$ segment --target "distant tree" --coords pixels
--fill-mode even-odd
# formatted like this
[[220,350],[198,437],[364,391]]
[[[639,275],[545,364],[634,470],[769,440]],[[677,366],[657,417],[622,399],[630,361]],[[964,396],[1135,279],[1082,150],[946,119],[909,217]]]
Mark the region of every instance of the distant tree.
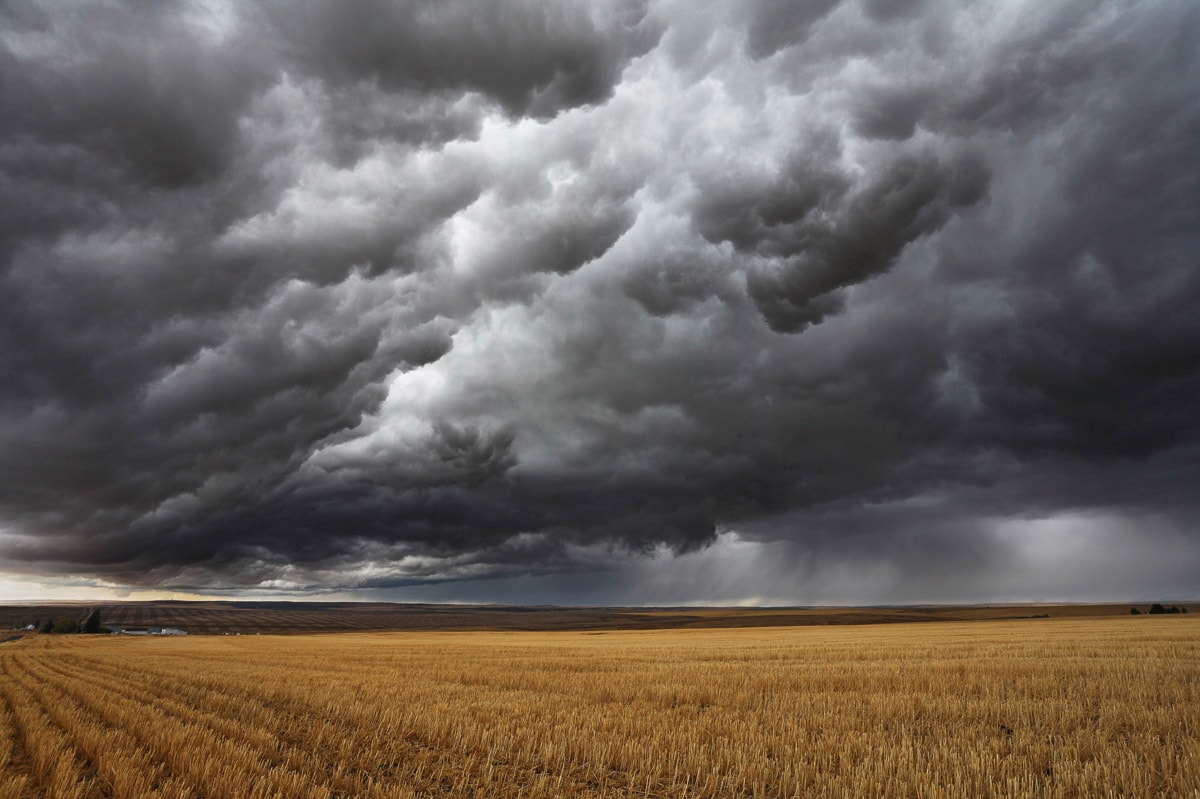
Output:
[[1131,607],[1130,610],[1130,614],[1133,615],[1140,615],[1140,611],[1135,607]]
[[92,634],[101,632],[101,621],[100,614],[98,609],[91,609],[86,617],[82,628],[82,632]]
[[1150,609],[1149,613],[1153,615],[1163,614],[1167,613],[1166,608],[1160,603],[1153,603]]
[[53,620],[47,620],[39,626],[39,632],[44,633],[53,633],[54,624]]
[[54,623],[51,633],[56,634],[71,634],[78,633],[80,629],[79,622],[73,619],[63,619]]

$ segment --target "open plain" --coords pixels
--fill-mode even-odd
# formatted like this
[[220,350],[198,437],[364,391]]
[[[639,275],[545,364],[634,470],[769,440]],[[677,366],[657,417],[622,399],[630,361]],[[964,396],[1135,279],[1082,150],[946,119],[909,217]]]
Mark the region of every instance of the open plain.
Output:
[[[611,607],[288,601],[137,601],[102,604],[74,602],[39,604],[0,604],[0,630],[47,620],[82,618],[91,609],[97,609],[105,625],[178,627],[192,634],[282,634],[363,631],[527,630],[615,630],[881,624],[900,622],[991,620],[1112,616],[1129,613],[1128,604],[1010,604],[957,606],[833,607],[796,608],[714,607]],[[1200,611],[1200,605],[1191,605],[1191,612]],[[1142,603],[1140,611],[1148,611],[1150,606]]]
[[148,638],[109,636],[33,636],[0,645],[0,798],[43,797],[264,797],[295,798],[460,796],[535,797],[957,797],[1200,796],[1200,617],[1083,618],[772,628],[518,632],[422,632]]

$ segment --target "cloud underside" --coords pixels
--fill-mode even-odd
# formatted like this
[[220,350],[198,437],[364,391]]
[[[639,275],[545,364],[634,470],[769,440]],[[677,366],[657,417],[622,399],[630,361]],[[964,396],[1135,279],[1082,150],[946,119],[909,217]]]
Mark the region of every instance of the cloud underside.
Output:
[[[852,564],[965,585],[1035,557],[1010,532],[1023,519],[1048,540],[1085,541],[1066,520],[1091,519],[1111,544],[1154,530],[1156,544],[1196,563],[1200,446],[1200,6],[1180,1],[995,4],[859,2],[686,4],[674,2],[498,3],[332,2],[248,5],[213,1],[170,6],[6,4],[0,16],[0,555],[12,572],[80,577],[108,585],[238,589],[372,588],[522,575],[566,575],[553,590],[570,600],[572,573],[614,574],[629,599],[650,575],[742,541],[801,565],[790,597],[829,577],[820,564]],[[677,599],[735,595],[706,565]],[[760,562],[744,576],[775,574],[783,567]]]

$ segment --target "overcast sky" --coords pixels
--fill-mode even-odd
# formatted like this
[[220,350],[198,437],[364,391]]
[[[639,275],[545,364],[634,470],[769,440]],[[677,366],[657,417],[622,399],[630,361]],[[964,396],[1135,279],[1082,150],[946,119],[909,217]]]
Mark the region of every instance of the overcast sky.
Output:
[[1200,592],[1200,6],[1194,0],[975,2],[928,0],[461,2],[62,2],[14,0],[0,4],[0,597],[270,592],[378,598],[574,603],[853,603],[1194,598]]

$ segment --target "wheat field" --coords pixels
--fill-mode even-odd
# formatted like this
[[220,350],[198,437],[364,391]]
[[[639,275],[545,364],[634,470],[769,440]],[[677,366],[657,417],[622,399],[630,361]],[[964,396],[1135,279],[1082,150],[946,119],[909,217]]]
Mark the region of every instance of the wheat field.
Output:
[[0,645],[0,799],[100,797],[481,797],[1200,797],[1200,618],[1125,618],[678,631],[392,633],[154,639],[88,636],[39,636]]

